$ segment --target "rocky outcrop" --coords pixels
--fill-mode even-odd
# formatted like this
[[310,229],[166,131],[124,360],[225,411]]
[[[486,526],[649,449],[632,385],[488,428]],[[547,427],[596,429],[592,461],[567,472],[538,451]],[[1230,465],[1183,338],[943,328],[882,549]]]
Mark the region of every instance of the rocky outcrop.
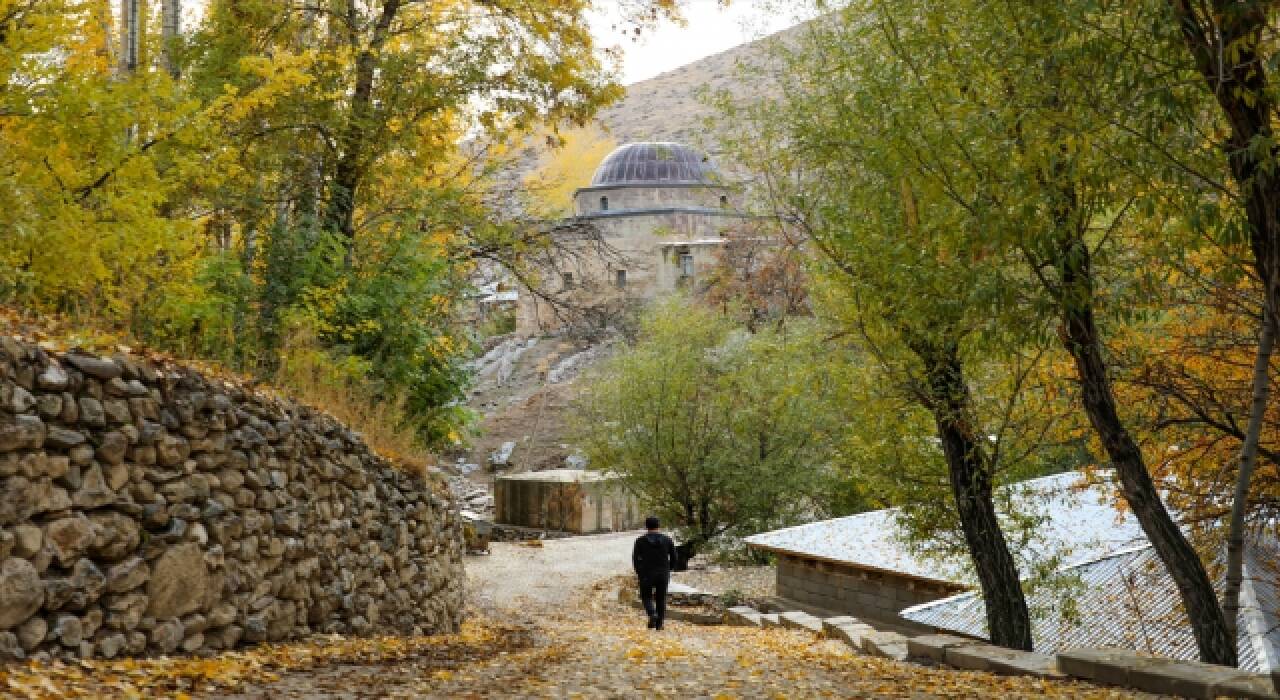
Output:
[[399,471],[369,450],[360,437],[323,413],[179,366],[155,364],[123,355],[58,354],[7,336],[0,338],[0,658],[98,657],[206,652],[254,642],[284,640],[312,633],[432,633],[456,630],[462,610],[461,527],[445,492],[422,478]]

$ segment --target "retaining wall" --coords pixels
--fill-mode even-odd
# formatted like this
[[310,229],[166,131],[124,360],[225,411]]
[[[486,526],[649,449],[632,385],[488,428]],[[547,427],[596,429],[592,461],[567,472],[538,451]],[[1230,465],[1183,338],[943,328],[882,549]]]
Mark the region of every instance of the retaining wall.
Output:
[[228,649],[241,644],[296,638],[309,633],[432,633],[456,630],[463,608],[461,526],[446,496],[421,478],[401,472],[371,452],[359,436],[323,413],[176,365],[159,366],[132,357],[50,353],[34,345],[0,335],[0,658],[141,655]]

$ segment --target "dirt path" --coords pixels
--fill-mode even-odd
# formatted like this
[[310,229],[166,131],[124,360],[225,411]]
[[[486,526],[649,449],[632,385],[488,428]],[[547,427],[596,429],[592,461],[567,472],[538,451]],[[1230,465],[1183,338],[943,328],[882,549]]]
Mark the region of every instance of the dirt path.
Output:
[[382,660],[374,650],[368,659],[330,663],[282,674],[275,682],[255,684],[229,697],[279,700],[283,698],[644,698],[920,698],[943,697],[984,698],[1108,698],[1133,697],[1130,693],[1075,683],[1055,683],[925,667],[855,654],[842,644],[791,631],[697,626],[674,621],[660,634],[645,629],[641,614],[614,601],[614,580],[627,572],[632,533],[547,541],[538,546],[495,542],[492,555],[468,558],[468,573],[475,615],[461,634],[429,642],[400,660]]
[[531,605],[551,606],[564,604],[599,580],[626,573],[630,570],[631,544],[640,532],[630,532],[540,541],[530,544],[504,542],[491,544],[491,554],[467,558],[468,585],[471,603],[477,610],[488,611]]
[[230,698],[240,700],[418,698],[1058,698],[1134,698],[1130,693],[1078,683],[1046,682],[906,664],[855,654],[839,643],[788,630],[702,627],[671,620],[663,632],[646,631],[642,614],[615,601],[619,574],[626,575],[632,533],[549,541],[539,548],[509,543],[495,544],[492,555],[467,559],[474,611],[458,634],[432,637],[318,637],[287,644],[266,644],[209,658],[182,657],[8,668],[0,673],[0,697],[65,698]]

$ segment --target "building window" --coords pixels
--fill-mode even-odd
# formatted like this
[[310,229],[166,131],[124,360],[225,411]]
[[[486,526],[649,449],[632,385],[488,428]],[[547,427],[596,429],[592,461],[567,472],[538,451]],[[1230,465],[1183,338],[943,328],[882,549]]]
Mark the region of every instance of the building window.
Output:
[[729,202],[727,195],[721,195],[719,198],[719,203],[721,208],[728,208]]
[[692,254],[685,253],[687,254],[681,254],[679,259],[680,273],[681,278],[692,278],[694,275],[694,260]]
[[615,286],[621,289],[626,287],[627,277],[625,269],[620,269],[615,271]]
[[571,288],[574,283],[574,278],[572,272],[563,272],[563,286],[566,288]]
[[609,201],[607,196],[600,196],[600,211],[607,211],[609,208]]

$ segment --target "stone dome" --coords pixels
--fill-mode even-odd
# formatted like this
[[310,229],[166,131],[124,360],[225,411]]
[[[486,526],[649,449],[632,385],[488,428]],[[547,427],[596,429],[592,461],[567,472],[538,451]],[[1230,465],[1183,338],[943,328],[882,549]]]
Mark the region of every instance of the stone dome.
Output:
[[603,159],[594,174],[591,186],[631,185],[716,184],[721,180],[719,173],[706,156],[698,151],[685,145],[672,142],[635,142],[620,146]]

